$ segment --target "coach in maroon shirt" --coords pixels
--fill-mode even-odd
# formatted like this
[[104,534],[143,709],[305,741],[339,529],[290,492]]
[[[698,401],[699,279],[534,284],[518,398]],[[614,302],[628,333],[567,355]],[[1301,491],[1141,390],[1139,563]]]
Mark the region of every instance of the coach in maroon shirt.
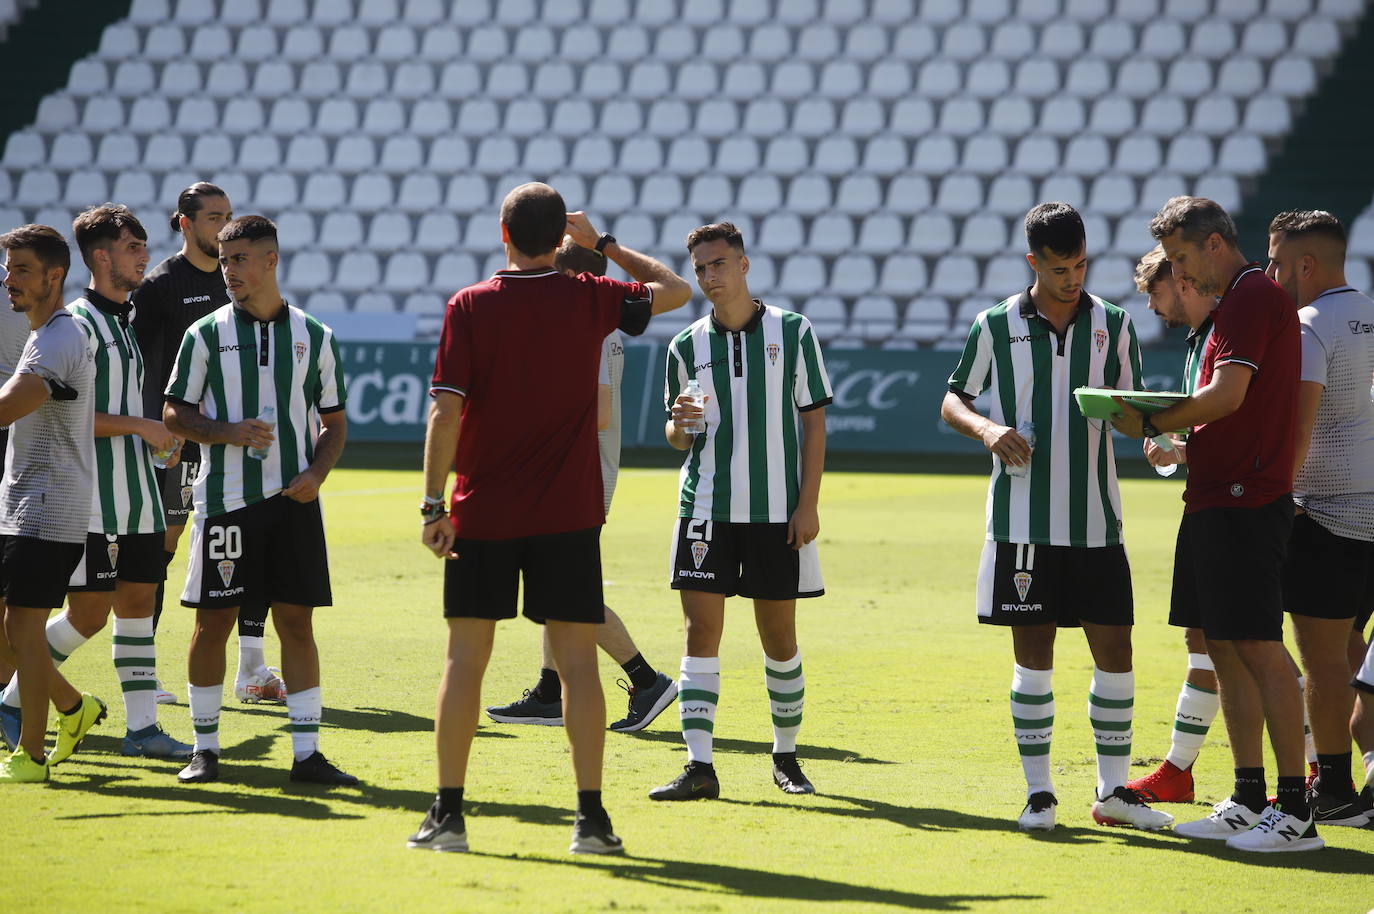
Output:
[[[1151,220],[1151,233],[1160,241],[1174,271],[1204,293],[1221,298],[1212,315],[1215,330],[1203,354],[1197,390],[1191,397],[1149,418],[1127,407],[1115,427],[1134,438],[1190,427],[1185,511],[1177,538],[1170,624],[1203,629],[1220,684],[1221,701],[1236,767],[1236,792],[1205,820],[1175,826],[1175,832],[1194,837],[1232,840],[1232,847],[1254,850],[1300,850],[1318,841],[1304,797],[1302,699],[1282,641],[1281,571],[1293,518],[1292,490],[1301,335],[1294,305],[1285,292],[1239,252],[1234,222],[1220,205],[1202,197],[1174,197]],[[1278,767],[1277,812],[1269,813],[1262,764],[1262,731],[1267,723]]]
[[[468,850],[461,803],[469,750],[477,726],[481,680],[490,655],[496,620],[515,617],[518,585],[523,575],[525,616],[546,625],[563,686],[564,714],[579,793],[572,852],[615,853],[623,849],[600,802],[605,709],[596,663],[596,625],[604,621],[598,534],[605,519],[597,441],[598,366],[603,339],[616,327],[634,336],[643,332],[651,315],[679,307],[690,298],[690,286],[660,262],[620,245],[610,234],[598,234],[582,212],[567,214],[562,196],[544,184],[526,184],[512,190],[503,203],[499,222],[510,268],[456,293],[447,303],[431,390],[432,402],[426,434],[422,542],[445,562],[444,611],[449,630],[447,658],[436,710],[439,794],[409,846],[439,850]],[[565,233],[618,264],[637,281],[628,283],[586,274],[570,278],[554,268],[554,255]],[[450,466],[455,472],[451,523],[446,520],[443,497]]]

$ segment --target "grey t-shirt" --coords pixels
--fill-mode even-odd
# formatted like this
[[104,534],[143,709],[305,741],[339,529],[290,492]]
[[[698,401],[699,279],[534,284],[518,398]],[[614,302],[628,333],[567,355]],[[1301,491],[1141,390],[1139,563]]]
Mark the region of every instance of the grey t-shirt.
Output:
[[26,315],[6,307],[0,306],[0,386],[11,377],[22,354],[31,330]]
[[50,396],[33,412],[13,423],[0,490],[0,533],[33,537],[53,542],[84,543],[90,514],[95,472],[93,387],[95,375],[93,343],[68,311],[59,308],[44,326],[33,332],[24,347],[14,374],[35,374],[46,383]]
[[1299,311],[1302,348],[1302,380],[1325,385],[1313,428],[1308,453],[1294,483],[1294,498],[1316,522],[1338,536],[1374,542],[1374,404],[1371,400],[1371,386],[1374,382],[1374,301],[1347,285],[1325,292]]
[[603,483],[605,512],[609,511],[618,477],[622,437],[621,396],[621,385],[624,367],[624,347],[619,331],[613,331],[604,339],[600,364],[598,384],[610,386],[611,398],[611,410],[609,427],[598,431],[598,443]]

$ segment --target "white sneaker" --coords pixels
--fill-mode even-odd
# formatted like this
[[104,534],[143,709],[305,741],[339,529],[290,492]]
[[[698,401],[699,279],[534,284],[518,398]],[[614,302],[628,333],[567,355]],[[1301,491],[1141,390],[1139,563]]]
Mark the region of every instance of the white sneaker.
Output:
[[155,694],[155,700],[156,704],[175,704],[178,700],[177,696],[164,688],[158,679]]
[[1056,814],[1055,809],[1057,801],[1054,795],[1046,790],[1031,795],[1018,821],[1019,828],[1024,831],[1052,831],[1056,824]]
[[1101,825],[1112,826],[1131,826],[1143,830],[1154,831],[1173,824],[1173,815],[1150,808],[1135,791],[1123,786],[1118,786],[1111,795],[1094,803],[1091,811],[1094,821]]
[[1253,828],[1258,824],[1263,814],[1254,812],[1244,805],[1237,802],[1228,796],[1225,800],[1215,805],[1211,814],[1205,818],[1176,825],[1173,830],[1175,834],[1191,838],[1210,840],[1228,840]]
[[288,691],[276,668],[264,668],[258,671],[245,675],[241,670],[236,678],[235,687],[235,696],[244,703],[258,703],[263,702],[284,703]]
[[1315,825],[1310,816],[1300,819],[1275,806],[1269,806],[1255,827],[1226,841],[1227,847],[1240,850],[1267,853],[1317,850],[1324,847],[1324,840],[1317,835]]

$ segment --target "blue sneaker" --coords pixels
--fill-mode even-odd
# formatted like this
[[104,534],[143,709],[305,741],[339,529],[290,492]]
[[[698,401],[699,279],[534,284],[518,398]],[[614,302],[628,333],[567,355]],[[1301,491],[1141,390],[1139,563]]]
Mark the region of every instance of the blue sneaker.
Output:
[[617,683],[629,693],[628,711],[625,718],[610,724],[609,729],[621,733],[637,732],[648,726],[677,697],[678,683],[659,671],[652,686],[641,691],[618,679]]
[[18,750],[22,721],[22,713],[20,708],[13,708],[7,705],[0,704],[0,740],[3,740],[6,749],[13,751]]
[[192,745],[178,741],[155,724],[137,732],[128,732],[122,741],[121,752],[124,756],[139,756],[151,758],[174,759],[185,759],[191,757],[193,750]]

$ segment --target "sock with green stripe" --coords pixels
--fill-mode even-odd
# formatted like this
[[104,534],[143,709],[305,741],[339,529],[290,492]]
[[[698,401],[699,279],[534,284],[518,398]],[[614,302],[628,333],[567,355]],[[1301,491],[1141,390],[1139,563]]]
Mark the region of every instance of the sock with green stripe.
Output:
[[1098,799],[1106,799],[1118,787],[1124,786],[1129,778],[1130,753],[1131,749],[1134,689],[1134,672],[1110,673],[1095,667],[1091,685],[1089,711],[1096,747]]
[[289,690],[287,696],[287,705],[291,732],[293,752],[296,761],[302,761],[318,750],[319,730],[322,714],[322,699],[320,686],[303,690]]
[[[1195,762],[1219,708],[1219,697],[1216,689],[1206,689],[1185,680],[1178,696],[1170,748],[1165,760],[1181,770],[1186,770]],[[1190,669],[1212,669],[1210,659],[1205,655],[1189,654]],[[1200,658],[1209,665],[1203,667],[1194,658]]]
[[127,729],[132,732],[143,730],[156,724],[156,658],[152,617],[142,618],[115,618],[113,625],[112,650],[113,661],[123,692]]
[[769,695],[774,737],[773,753],[794,753],[803,715],[805,683],[800,650],[791,659],[780,661],[764,656],[766,687]]
[[1026,668],[1017,664],[1014,668],[1010,699],[1014,732],[1027,785],[1027,796],[1040,792],[1054,793],[1050,770],[1050,749],[1055,711],[1055,703],[1051,686],[1053,670],[1039,670]]
[[222,704],[223,682],[210,686],[197,686],[188,684],[189,703],[194,732],[194,751],[208,750],[220,755],[219,730],[219,723]]
[[710,764],[713,760],[713,730],[720,689],[720,661],[718,657],[694,657],[684,656],[681,662],[678,700],[684,741],[687,747],[689,761]]
[[[78,648],[88,640],[85,636],[81,635],[69,621],[66,611],[48,621],[46,628],[46,635],[54,665],[59,666]],[[0,703],[12,708],[20,708],[17,674],[11,680],[0,697]]]

